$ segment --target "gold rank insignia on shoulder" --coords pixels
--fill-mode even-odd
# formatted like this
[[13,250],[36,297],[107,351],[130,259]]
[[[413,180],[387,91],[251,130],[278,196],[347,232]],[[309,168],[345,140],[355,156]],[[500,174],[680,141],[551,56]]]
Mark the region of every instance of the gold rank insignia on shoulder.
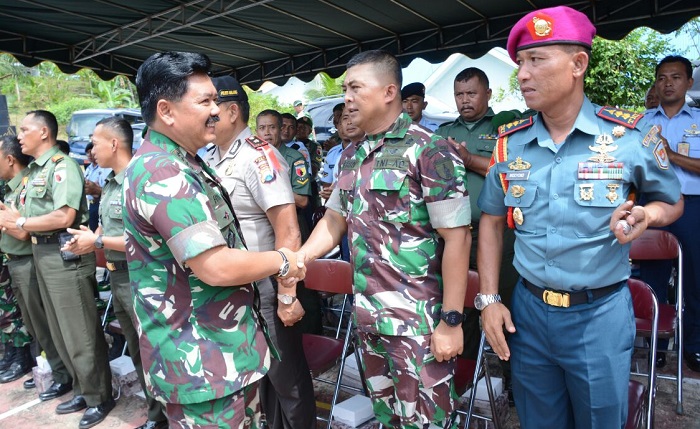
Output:
[[608,154],[618,149],[618,146],[613,144],[613,140],[611,136],[607,134],[602,134],[596,138],[595,146],[589,146],[590,150],[598,154],[589,158],[589,162],[590,161],[601,163],[607,163],[612,162],[616,160],[616,158]]
[[514,185],[509,189],[511,189],[511,193],[513,197],[518,198],[522,197],[525,193],[526,189],[523,186],[519,185]]
[[531,164],[527,161],[523,161],[521,157],[517,157],[516,160],[508,164],[508,168],[511,170],[515,170],[519,171],[523,170],[527,170],[531,168]]
[[524,217],[522,211],[519,207],[515,207],[513,211],[513,218],[514,222],[518,225],[522,225],[524,222]]
[[627,128],[635,128],[637,123],[643,118],[643,114],[629,111],[609,106],[604,106],[598,111],[597,116],[612,122],[614,122]]

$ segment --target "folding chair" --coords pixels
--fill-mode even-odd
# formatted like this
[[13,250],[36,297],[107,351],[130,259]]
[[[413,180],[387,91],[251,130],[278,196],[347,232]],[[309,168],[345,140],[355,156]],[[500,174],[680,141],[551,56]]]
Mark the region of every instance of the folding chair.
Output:
[[[464,422],[463,428],[468,429],[472,417],[487,421],[491,421],[496,429],[502,428],[495,405],[495,398],[491,381],[488,369],[488,364],[485,358],[485,346],[486,342],[485,335],[482,330],[481,335],[480,342],[476,361],[460,357],[457,358],[457,366],[455,374],[455,388],[458,395],[461,396],[466,392],[467,388],[471,387],[471,392],[469,398],[468,407],[466,411],[459,408],[455,410],[444,426],[446,428],[450,428],[458,415],[461,415]],[[478,382],[481,378],[485,379],[491,412],[491,416],[483,415],[474,413],[474,406]],[[464,306],[468,308],[474,308],[474,299],[479,291],[479,277],[477,271],[469,270],[468,285],[465,299]]]
[[[336,404],[341,387],[366,394],[365,390],[341,384],[345,366],[345,358],[349,351],[351,340],[354,336],[352,317],[348,317],[345,327],[345,334],[342,339],[339,334],[333,337],[311,334],[303,334],[303,346],[308,365],[315,380],[335,386],[330,406],[328,419],[318,416],[319,420],[327,422],[327,429],[331,428],[333,410]],[[351,265],[347,262],[342,260],[320,259],[307,264],[305,288],[327,293],[351,295],[353,278]],[[338,374],[335,380],[324,379],[319,376],[335,366],[339,364]],[[354,347],[355,355],[359,364],[358,348]],[[364,378],[360,367],[360,377],[364,384]]]
[[650,338],[649,361],[649,370],[647,376],[647,387],[640,387],[638,382],[631,381],[629,389],[629,405],[627,423],[625,429],[638,428],[641,420],[645,420],[647,429],[653,429],[656,386],[656,349],[658,338],[659,306],[658,301],[652,288],[641,280],[630,278],[628,282],[633,304],[637,335]]
[[[669,304],[659,304],[658,323],[658,338],[674,339],[674,352],[677,352],[677,370],[676,375],[657,374],[659,378],[673,380],[677,382],[677,403],[676,414],[683,414],[682,394],[683,376],[683,281],[683,262],[682,249],[676,237],[668,231],[648,229],[638,238],[631,243],[630,256],[631,261],[678,259],[677,299],[675,305]],[[649,336],[648,331],[640,331],[638,326],[638,336]]]

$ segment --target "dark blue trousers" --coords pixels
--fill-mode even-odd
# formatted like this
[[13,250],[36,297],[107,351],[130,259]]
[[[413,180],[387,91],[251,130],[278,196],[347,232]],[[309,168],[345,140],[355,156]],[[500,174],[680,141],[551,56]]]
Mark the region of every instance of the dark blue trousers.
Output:
[[629,372],[635,334],[635,324],[631,296],[627,287],[622,287],[617,291],[590,303],[563,308],[549,306],[526,289],[520,280],[515,288],[512,304],[512,317],[517,331],[509,337],[514,399],[522,429],[614,429],[623,427],[627,416]]

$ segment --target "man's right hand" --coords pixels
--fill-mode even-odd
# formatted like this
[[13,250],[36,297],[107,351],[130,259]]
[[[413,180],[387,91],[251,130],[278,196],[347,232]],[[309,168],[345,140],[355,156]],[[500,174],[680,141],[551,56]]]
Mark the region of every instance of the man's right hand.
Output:
[[489,305],[481,311],[483,329],[487,339],[493,350],[501,360],[509,360],[510,356],[510,352],[506,341],[503,329],[505,328],[511,334],[516,332],[509,310],[501,303],[497,302]]
[[302,252],[294,252],[287,248],[280,248],[279,250],[284,253],[287,258],[289,262],[290,268],[288,274],[284,278],[280,278],[279,281],[285,280],[287,284],[288,283],[295,283],[304,279],[306,271],[305,263],[305,254]]

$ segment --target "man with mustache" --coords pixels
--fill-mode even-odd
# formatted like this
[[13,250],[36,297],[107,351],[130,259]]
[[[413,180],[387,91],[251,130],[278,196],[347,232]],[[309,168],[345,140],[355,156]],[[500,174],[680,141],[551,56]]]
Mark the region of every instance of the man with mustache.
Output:
[[260,312],[256,280],[273,275],[304,277],[303,265],[297,266],[297,254],[285,248],[276,251],[248,252],[228,195],[215,172],[195,154],[200,148],[216,140],[215,127],[221,110],[217,104],[217,92],[209,76],[211,63],[207,55],[185,52],[166,52],[152,55],[138,68],[136,85],[144,119],[150,130],[124,173],[124,197],[126,252],[136,317],[138,321],[142,360],[149,392],[165,405],[170,428],[209,427],[230,428],[259,427],[261,415],[257,383],[269,369],[271,349]]

